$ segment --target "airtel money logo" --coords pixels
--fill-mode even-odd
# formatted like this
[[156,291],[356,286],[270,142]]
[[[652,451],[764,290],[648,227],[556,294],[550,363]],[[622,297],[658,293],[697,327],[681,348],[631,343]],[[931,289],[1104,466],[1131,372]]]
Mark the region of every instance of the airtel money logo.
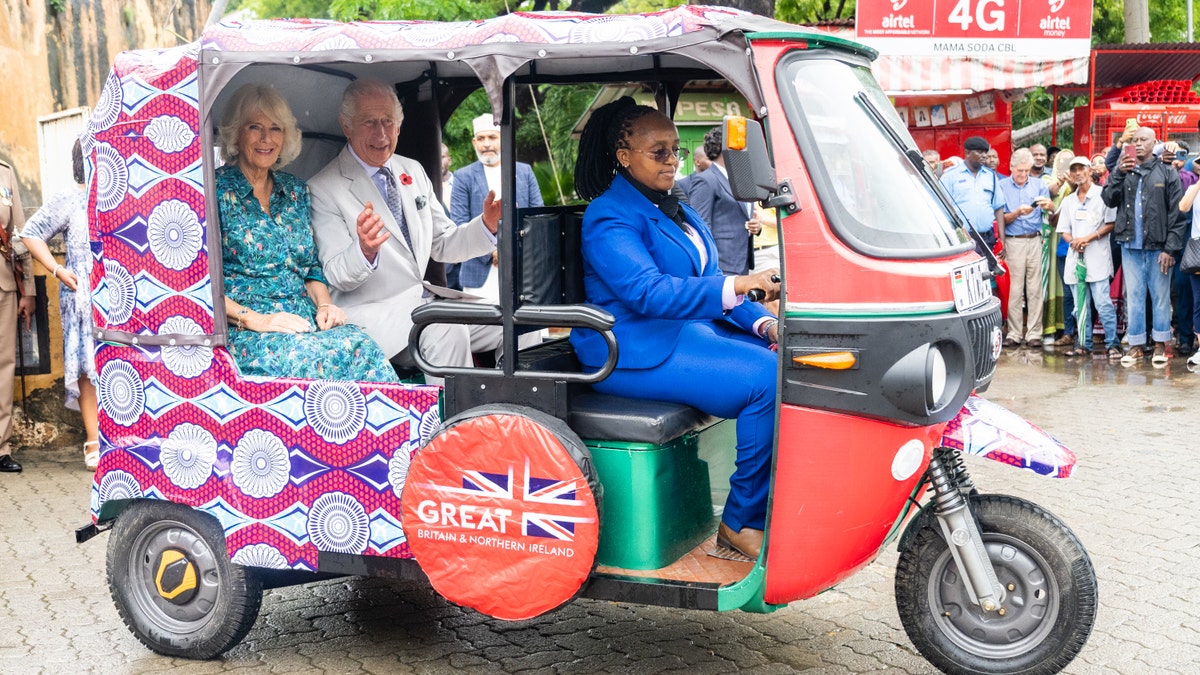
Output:
[[1063,8],[1065,4],[1065,0],[1048,0],[1049,8],[1052,13],[1057,13]]
[[882,18],[882,28],[887,28],[891,29],[900,28],[908,28],[910,29],[915,27],[915,20],[913,15],[902,15],[898,14],[905,6],[909,0],[892,0],[891,5],[893,13]]

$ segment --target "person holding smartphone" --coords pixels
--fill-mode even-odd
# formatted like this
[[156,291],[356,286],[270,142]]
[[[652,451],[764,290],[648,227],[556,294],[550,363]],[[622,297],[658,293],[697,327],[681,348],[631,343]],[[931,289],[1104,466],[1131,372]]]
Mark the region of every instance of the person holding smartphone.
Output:
[[1105,204],[1117,209],[1113,238],[1120,244],[1128,311],[1127,336],[1130,348],[1122,360],[1122,365],[1132,365],[1151,354],[1146,327],[1146,297],[1148,292],[1151,301],[1152,325],[1149,337],[1154,342],[1152,360],[1156,367],[1163,367],[1173,355],[1170,343],[1172,338],[1170,292],[1171,269],[1175,265],[1178,252],[1182,250],[1189,223],[1187,217],[1178,208],[1183,192],[1178,173],[1152,154],[1156,141],[1155,132],[1147,127],[1140,127],[1131,135],[1131,144],[1135,149],[1133,158],[1124,151],[1102,194]]
[[1023,345],[1033,348],[1041,345],[1043,329],[1042,240],[1043,209],[1053,209],[1045,181],[1030,178],[1035,159],[1029,149],[1022,148],[1014,151],[1010,161],[1010,176],[999,181],[999,187],[1006,203],[1000,229],[1010,273],[1010,287],[1008,299],[1005,346],[1012,348]]

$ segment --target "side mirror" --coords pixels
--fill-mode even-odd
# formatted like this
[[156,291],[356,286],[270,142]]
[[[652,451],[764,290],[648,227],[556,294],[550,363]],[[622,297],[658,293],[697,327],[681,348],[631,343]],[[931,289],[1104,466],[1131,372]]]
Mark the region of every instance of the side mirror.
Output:
[[724,121],[722,155],[724,159],[732,194],[739,201],[762,203],[766,208],[783,207],[789,213],[795,211],[795,201],[790,185],[786,182],[781,185],[777,180],[775,170],[768,154],[762,127],[759,122],[740,116],[725,116]]

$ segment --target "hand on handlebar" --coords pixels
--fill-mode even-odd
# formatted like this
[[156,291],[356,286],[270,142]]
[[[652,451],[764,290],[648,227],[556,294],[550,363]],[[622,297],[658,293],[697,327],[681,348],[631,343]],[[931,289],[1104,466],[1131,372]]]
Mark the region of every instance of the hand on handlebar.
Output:
[[744,295],[752,302],[761,302],[774,300],[779,297],[780,287],[779,269],[771,268],[761,272],[735,277],[734,284],[735,294]]

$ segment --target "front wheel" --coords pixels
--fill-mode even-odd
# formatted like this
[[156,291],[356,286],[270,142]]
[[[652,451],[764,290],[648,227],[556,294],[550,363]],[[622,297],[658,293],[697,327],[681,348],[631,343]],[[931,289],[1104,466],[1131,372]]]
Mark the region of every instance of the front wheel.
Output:
[[262,589],[260,581],[244,567],[232,564],[227,554],[223,530],[214,517],[180,504],[151,500],[134,502],[119,516],[111,534],[107,555],[108,583],[121,618],[140,641],[158,654],[205,660],[216,657],[239,642],[254,624],[261,604]]
[[984,612],[972,602],[934,515],[928,511],[910,525],[917,529],[898,560],[894,593],[903,625],[914,645],[934,666],[948,673],[1035,674],[1059,672],[1079,653],[1093,628],[1098,598],[1095,573],[1086,550],[1069,528],[1051,513],[1030,502],[1005,495],[973,495],[968,498],[970,510],[977,520],[986,551],[1006,594],[1001,612]]

